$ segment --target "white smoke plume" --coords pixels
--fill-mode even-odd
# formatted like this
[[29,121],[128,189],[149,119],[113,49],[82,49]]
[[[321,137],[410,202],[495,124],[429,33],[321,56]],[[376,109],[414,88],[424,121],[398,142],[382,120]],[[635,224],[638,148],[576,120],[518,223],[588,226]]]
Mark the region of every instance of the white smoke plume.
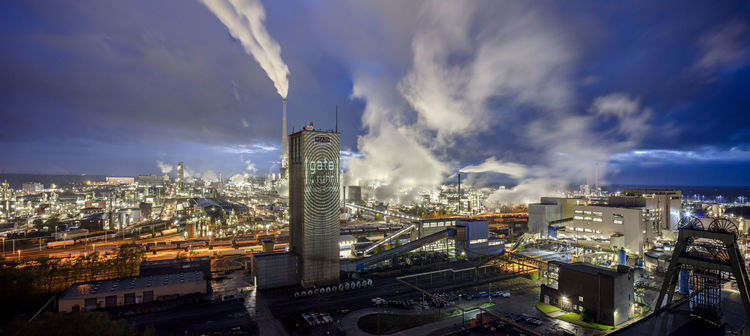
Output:
[[[501,119],[505,109],[490,108],[490,103],[500,101],[506,108],[527,107],[546,109],[558,109],[568,105],[571,95],[566,75],[573,54],[553,27],[549,26],[540,14],[509,4],[492,12],[500,16],[486,14],[473,3],[435,2],[424,3],[417,17],[412,42],[412,64],[406,75],[396,83],[397,92],[391,92],[394,82],[365,75],[355,76],[352,97],[364,100],[367,104],[361,120],[368,133],[358,139],[358,149],[365,157],[350,159],[347,183],[376,187],[375,194],[379,199],[394,199],[397,194],[425,188],[433,188],[442,183],[455,164],[445,149],[455,147],[457,138],[470,139],[480,135]],[[504,164],[494,158],[484,167],[466,167],[470,170],[498,169],[518,179],[526,175],[525,167],[515,163]]]
[[243,161],[246,165],[246,171],[251,174],[255,174],[257,171],[257,169],[255,165],[252,161],[248,160]]
[[201,174],[201,178],[203,181],[211,183],[220,181],[218,176],[215,172],[211,170],[207,170]]
[[230,177],[229,182],[232,185],[240,187],[250,185],[249,178],[250,178],[250,174],[246,173],[241,173],[243,174],[236,174]]
[[477,165],[471,165],[463,167],[460,171],[463,173],[484,173],[489,172],[505,174],[513,178],[523,178],[527,173],[528,169],[523,165],[516,163],[499,161],[494,157],[490,157],[484,163]]
[[157,161],[157,166],[158,166],[161,172],[161,173],[165,175],[170,173],[173,169],[173,166],[160,160]]
[[289,69],[281,57],[281,47],[269,34],[264,25],[266,14],[263,5],[257,0],[200,0],[226,27],[232,36],[240,41],[248,54],[252,55],[274,84],[279,95],[283,98],[287,97],[289,85],[288,81]]

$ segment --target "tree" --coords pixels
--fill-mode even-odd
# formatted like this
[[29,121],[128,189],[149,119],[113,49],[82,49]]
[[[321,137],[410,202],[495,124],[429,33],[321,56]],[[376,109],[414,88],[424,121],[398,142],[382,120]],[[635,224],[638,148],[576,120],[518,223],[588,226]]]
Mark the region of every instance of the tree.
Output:
[[138,335],[137,331],[134,326],[128,324],[123,320],[110,320],[109,315],[104,312],[79,312],[68,315],[63,313],[55,313],[45,312],[22,329],[18,334],[23,335],[50,335],[54,336],[73,335],[114,335],[112,336]]
[[51,231],[52,230],[57,226],[59,222],[59,218],[56,216],[52,216],[54,217],[50,217],[47,221],[44,222],[44,226],[48,227]]
[[32,223],[33,226],[38,230],[42,230],[44,227],[44,223],[40,218],[36,218]]
[[138,270],[140,263],[145,260],[145,251],[142,245],[138,244],[124,244],[121,245],[115,258],[116,267],[120,276],[134,276]]

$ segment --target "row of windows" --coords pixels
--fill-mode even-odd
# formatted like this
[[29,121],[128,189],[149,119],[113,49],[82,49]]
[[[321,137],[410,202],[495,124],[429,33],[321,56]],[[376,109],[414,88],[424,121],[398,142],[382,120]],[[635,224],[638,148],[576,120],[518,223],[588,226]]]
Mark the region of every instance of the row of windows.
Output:
[[585,220],[598,222],[602,222],[602,218],[598,217],[591,217],[585,216],[587,217],[579,216],[574,216],[574,219],[579,220]]
[[602,212],[598,211],[580,210],[575,210],[574,213],[577,214],[584,214],[589,215],[602,216],[603,214]]
[[601,231],[599,230],[594,230],[589,228],[573,227],[567,227],[567,230],[574,231],[592,233],[601,234]]
[[452,221],[447,221],[443,222],[427,222],[423,223],[423,227],[440,227],[451,226],[455,223]]
[[470,240],[469,244],[475,244],[486,243],[487,241],[487,239],[476,239],[474,240]]

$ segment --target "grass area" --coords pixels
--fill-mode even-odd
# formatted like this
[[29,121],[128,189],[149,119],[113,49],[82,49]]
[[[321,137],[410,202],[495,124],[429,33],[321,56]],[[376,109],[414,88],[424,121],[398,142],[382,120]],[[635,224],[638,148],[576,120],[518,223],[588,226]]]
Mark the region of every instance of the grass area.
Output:
[[[384,314],[380,314],[379,320],[380,334],[389,334],[415,327],[442,319],[446,314],[433,313],[435,314],[415,315],[406,315]],[[360,329],[371,334],[378,334],[378,314],[370,314],[360,318],[357,324]]]
[[597,329],[602,330],[607,330],[613,328],[613,326],[604,325],[596,323],[591,322],[591,323],[583,321],[580,314],[573,312],[566,314],[556,317],[561,320],[581,326],[589,328]]
[[537,309],[546,314],[560,310],[559,308],[542,302],[537,300],[536,305]]

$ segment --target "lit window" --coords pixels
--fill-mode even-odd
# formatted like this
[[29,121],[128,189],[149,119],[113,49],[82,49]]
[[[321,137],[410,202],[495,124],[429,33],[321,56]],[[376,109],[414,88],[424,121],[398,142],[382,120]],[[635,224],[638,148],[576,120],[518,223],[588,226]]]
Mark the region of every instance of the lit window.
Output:
[[615,223],[613,224],[618,224],[622,225],[623,223],[623,221],[621,220],[616,219],[612,221]]
[[584,212],[581,210],[575,210],[574,213],[577,214],[581,214]]
[[602,222],[602,218],[593,218],[593,221],[598,222]]
[[582,296],[579,296],[579,302],[583,302],[584,300]]
[[598,216],[602,216],[602,212],[596,211],[592,212],[593,214],[594,215]]
[[584,211],[584,214],[589,215],[591,215],[592,212],[590,211]]
[[581,216],[574,216],[574,219],[577,220],[581,220],[584,218]]

